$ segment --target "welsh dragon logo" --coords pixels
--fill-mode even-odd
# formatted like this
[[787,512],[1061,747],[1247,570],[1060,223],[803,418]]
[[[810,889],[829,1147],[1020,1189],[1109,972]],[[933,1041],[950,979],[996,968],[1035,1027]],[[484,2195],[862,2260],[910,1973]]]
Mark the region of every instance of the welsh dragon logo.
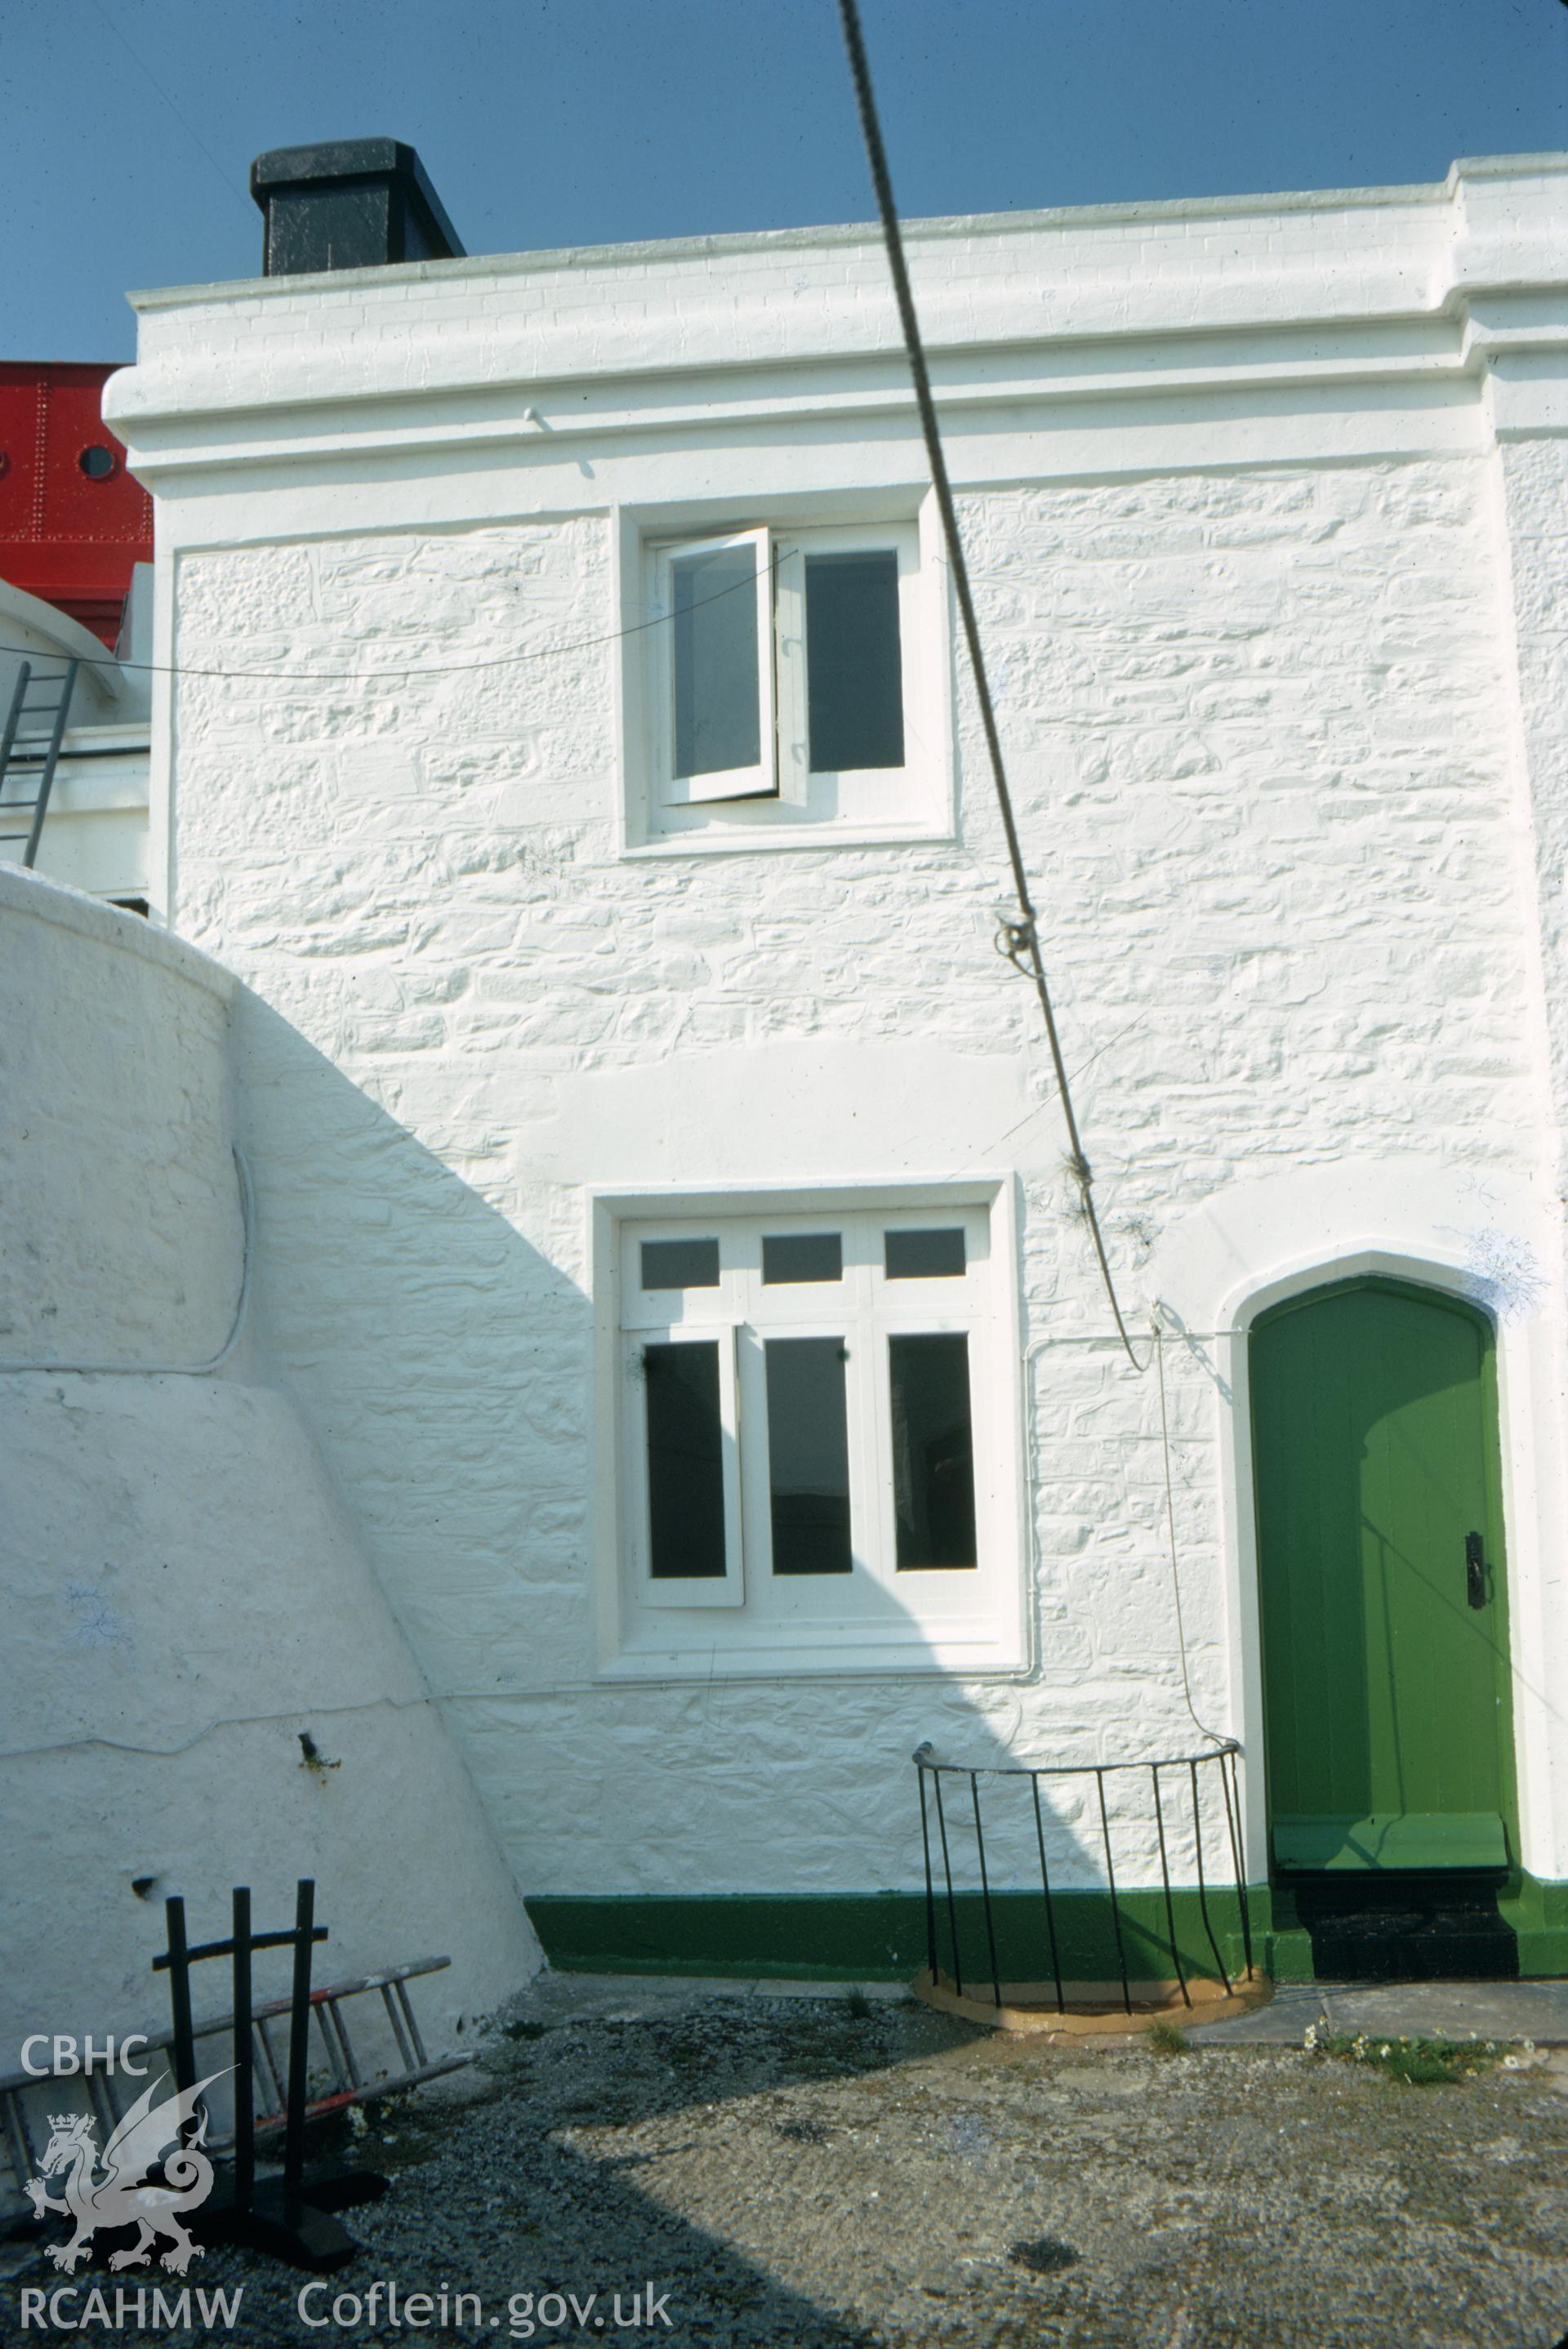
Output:
[[[180,2221],[205,2199],[213,2185],[213,2166],[204,2151],[208,2118],[202,2107],[200,2126],[188,2144],[181,2142],[181,2129],[194,2117],[203,2091],[224,2074],[217,2073],[154,2106],[152,2099],[164,2080],[150,2084],[120,2119],[101,2154],[102,2174],[94,2178],[101,2157],[93,2140],[97,2121],[90,2114],[50,2116],[51,2134],[40,2163],[41,2173],[25,2186],[37,2219],[53,2210],[72,2219],[76,2230],[70,2241],[45,2247],[57,2267],[69,2273],[87,2257],[94,2232],[135,2225],[140,2230],[136,2244],[109,2257],[111,2271],[150,2264],[153,2242],[166,2237],[171,2247],[160,2255],[162,2268],[182,2275],[192,2259],[205,2255]],[[50,2196],[46,2180],[67,2172],[62,2197]],[[147,2175],[160,2160],[164,2184],[150,2183]]]

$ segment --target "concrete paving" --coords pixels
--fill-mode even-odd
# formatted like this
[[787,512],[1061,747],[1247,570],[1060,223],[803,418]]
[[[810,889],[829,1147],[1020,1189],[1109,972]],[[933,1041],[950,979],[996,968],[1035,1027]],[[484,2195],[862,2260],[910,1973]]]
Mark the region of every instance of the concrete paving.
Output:
[[1247,2015],[1191,2030],[1193,2045],[1299,2045],[1308,2025],[1325,2016],[1331,2030],[1386,2037],[1528,2039],[1542,2046],[1568,2044],[1568,1982],[1421,1982],[1373,1985],[1328,1983],[1279,1985],[1271,2002]]
[[[759,1998],[773,2000],[847,2000],[852,1985],[832,1982],[699,1976],[653,1976],[561,1972],[546,1970],[506,2010],[511,2018],[553,2023],[582,2019],[643,2020],[710,2001]],[[906,2001],[911,1995],[904,1983],[872,1982],[858,1986],[865,1999],[879,2004]]]
[[[1300,2045],[1308,2025],[1326,2016],[1330,2029],[1377,2035],[1532,2040],[1540,2046],[1568,2045],[1568,1982],[1435,1982],[1400,1984],[1281,1984],[1269,2003],[1243,2016],[1188,2029],[1192,2045]],[[740,1999],[843,2001],[851,1986],[823,1982],[583,1974],[545,1971],[510,2012],[521,2019],[552,2023],[583,2019],[630,2021],[649,2019],[707,2002]],[[879,2005],[909,1998],[903,1983],[870,1983],[861,1986],[863,1997]]]
[[[255,2255],[211,2246],[193,2284],[243,2288],[244,2349],[410,2340],[368,2313],[374,2280],[395,2282],[402,2302],[450,2287],[476,2295],[480,2313],[442,2336],[454,2342],[602,2340],[627,2349],[1550,2349],[1568,2323],[1568,2050],[1553,2049],[1445,2085],[1405,2086],[1375,2065],[1314,2059],[1297,2046],[1221,2045],[1183,2053],[1142,2035],[1066,2047],[968,2025],[896,1995],[854,2002],[817,1982],[783,2000],[777,1986],[550,1976],[533,1992],[533,2014],[488,2044],[458,2103],[413,2095],[343,2127],[344,2149],[392,2178],[389,2193],[346,2214],[364,2252],[300,2314],[301,2275]],[[646,2323],[567,2326],[567,2296],[624,2310],[640,2292]],[[36,2246],[15,2291],[60,2282]],[[346,2330],[338,2291],[362,2296],[367,2323]],[[27,2349],[38,2333],[5,2329],[0,2340]]]

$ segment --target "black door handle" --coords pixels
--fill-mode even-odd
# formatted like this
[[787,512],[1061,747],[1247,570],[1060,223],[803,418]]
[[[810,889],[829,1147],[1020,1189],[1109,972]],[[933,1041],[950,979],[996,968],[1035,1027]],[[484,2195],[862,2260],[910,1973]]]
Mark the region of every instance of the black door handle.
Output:
[[1487,1599],[1482,1535],[1472,1530],[1465,1537],[1465,1556],[1467,1574],[1467,1595],[1469,1606],[1472,1609],[1483,1608]]

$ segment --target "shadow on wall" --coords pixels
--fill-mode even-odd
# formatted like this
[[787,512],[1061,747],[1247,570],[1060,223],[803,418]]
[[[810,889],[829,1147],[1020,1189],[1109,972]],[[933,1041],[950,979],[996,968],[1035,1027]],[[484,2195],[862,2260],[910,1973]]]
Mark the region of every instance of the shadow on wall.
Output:
[[[596,1684],[590,1497],[614,1448],[592,1428],[593,1326],[581,1194],[531,1172],[528,1113],[480,1054],[456,1062],[419,1138],[398,1121],[403,1094],[394,1050],[374,1101],[259,998],[242,994],[238,1011],[242,1090],[263,1235],[257,1307],[260,1336],[302,1403],[396,1614],[439,1702],[552,1962],[576,1968],[833,1978],[908,1978],[928,1954],[915,1745],[933,1738],[944,1757],[980,1769],[1018,1760],[1020,1703],[1006,1683],[980,1697],[939,1674]],[[1044,1839],[1065,1933],[1064,1963],[1080,1979],[1107,1979],[1117,1967],[1093,1779],[1042,1787]],[[1044,1978],[1034,1813],[997,1798],[987,1795],[988,1863],[1000,1906],[1008,1979]],[[1157,1900],[1158,1849],[1147,1789],[1111,1780],[1111,1823],[1118,1878],[1133,1893],[1134,1973],[1170,1974],[1169,1922]],[[951,1820],[951,1850],[966,1972],[984,1947],[973,1821]],[[1179,1798],[1168,1824],[1178,1882],[1192,1881],[1191,1835]],[[1202,1919],[1184,1903],[1176,1922],[1185,1961],[1200,1971],[1208,1948]],[[1231,1855],[1213,1811],[1205,1821],[1207,1863],[1228,1881]],[[1051,1760],[1098,1757],[1075,1722]],[[377,1009],[374,1032],[395,1037],[398,1020]]]
[[[296,1876],[314,1873],[332,1936],[320,1962],[335,1979],[438,1951],[456,1962],[418,1994],[430,2043],[437,2047],[522,1984],[538,1964],[538,1947],[473,1790],[357,1544],[306,1427],[249,1335],[212,1377],[154,1373],[137,1363],[209,1361],[222,1347],[241,1288],[241,1232],[228,1129],[231,979],[174,940],[32,876],[0,876],[0,979],[38,1006],[46,1050],[26,1022],[6,1054],[5,1242],[14,1285],[0,1392],[0,1570],[6,1605],[0,1837],[0,2069],[13,2070],[26,2033],[103,2033],[167,2023],[167,1988],[150,1968],[165,1938],[164,1896],[183,1894],[195,1939],[226,1928],[230,1886],[250,1882],[261,1919],[288,1921]],[[41,1363],[114,1363],[91,1373]]]
[[[0,1468],[15,1685],[10,1704],[4,1956],[13,2031],[119,2031],[163,2019],[150,1958],[163,1943],[162,1896],[184,1894],[194,1935],[222,1928],[230,1883],[250,1880],[262,1923],[286,1917],[295,1873],[317,1876],[329,1976],[434,1946],[453,1950],[457,1992],[469,2013],[528,1974],[535,1945],[429,1691],[443,1700],[521,1879],[711,1894],[716,1881],[776,1885],[797,1920],[774,1923],[773,1961],[796,1971],[812,1894],[862,1881],[867,1849],[906,1889],[918,1869],[908,1751],[934,1727],[975,1754],[1006,1756],[1008,1736],[941,1683],[864,1689],[855,1702],[866,1744],[852,1807],[799,1770],[842,1684],[788,1691],[580,1690],[591,1664],[585,1495],[590,1328],[585,1293],[516,1229],[537,1206],[505,1137],[454,1172],[257,1001],[235,1005],[241,1094],[257,1196],[255,1318],[220,1377],[19,1373],[0,1384]],[[551,2138],[567,2113],[546,2094],[498,2139],[511,2198],[498,2237],[492,2172],[473,2217],[441,2186],[437,2286],[478,2271],[540,2291],[683,2280],[674,2314],[748,2323],[758,2339],[851,2344],[861,2333],[787,2285],[787,2250],[744,2256],[643,2191],[624,2159]],[[663,2116],[686,2135],[696,2076],[705,2101],[886,2061],[838,2044],[793,2015],[757,2083],[727,2075],[727,2054],[676,2026],[641,2061],[612,2038],[593,2099],[601,2120]],[[222,1340],[238,1283],[237,1251],[211,1240],[212,1293],[194,1299],[198,1359]],[[61,1151],[113,1169],[102,1096],[60,1130]],[[486,1130],[484,1106],[459,1079],[450,1106],[453,1154]],[[84,1196],[57,1244],[99,1252],[98,1210]],[[232,1217],[226,1145],[191,1190]],[[246,2276],[252,2297],[295,2292],[274,2270]],[[153,1152],[139,1213],[164,1216]],[[582,1235],[550,1228],[551,1247],[569,1263]],[[94,988],[126,989],[119,964],[90,971]],[[606,2240],[635,2271],[603,2277]]]

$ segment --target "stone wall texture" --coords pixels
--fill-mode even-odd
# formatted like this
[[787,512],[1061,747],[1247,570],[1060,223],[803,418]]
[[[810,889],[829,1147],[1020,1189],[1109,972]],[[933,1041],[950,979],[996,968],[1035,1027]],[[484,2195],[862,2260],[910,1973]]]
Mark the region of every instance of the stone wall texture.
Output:
[[[263,1308],[418,1655],[442,1691],[520,1880],[531,1890],[830,1889],[912,1881],[918,1826],[905,1757],[923,1735],[962,1755],[1119,1751],[1130,1731],[1191,1744],[1177,1667],[1155,1394],[1116,1353],[1068,1184],[1032,1001],[992,947],[1006,868],[970,698],[962,698],[960,836],[948,847],[627,863],[615,855],[614,681],[607,523],[595,520],[187,554],[179,570],[180,656],[198,667],[241,641],[285,672],[341,668],[346,646],[455,674],[306,688],[183,683],[178,703],[180,918],[266,998],[244,1015],[246,1111],[273,1244]],[[1020,814],[1118,1272],[1146,1319],[1145,1264],[1164,1233],[1238,1176],[1412,1153],[1439,1157],[1475,1183],[1532,1169],[1530,908],[1503,709],[1506,667],[1488,462],[1480,458],[1277,469],[970,495],[963,510]],[[590,1545],[589,1309],[582,1185],[953,1171],[1013,1166],[1026,1187],[1025,1261],[1039,1667],[1022,1687],[889,1682],[595,1690]],[[1205,1723],[1231,1723],[1212,1387],[1204,1362],[1174,1347],[1169,1362],[1193,1686]],[[995,1075],[950,1123],[942,1088],[911,1082],[910,1045],[926,1064],[992,1062]],[[805,1071],[840,1115],[835,1144],[765,1109]]]
[[[527,1893],[873,1890],[918,1879],[918,1814],[908,1754],[925,1736],[958,1759],[1092,1759],[1234,1730],[1255,1761],[1263,1740],[1243,1322],[1259,1305],[1344,1270],[1408,1270],[1483,1299],[1498,1318],[1523,1847],[1532,1870],[1568,1878],[1568,1745],[1546,1692],[1567,1668],[1561,1146],[1568,1050],[1562,750],[1568,163],[1527,158],[1458,164],[1443,186],[913,224],[909,245],[1042,932],[1112,1260],[1140,1340],[1160,1309],[1191,1709],[1177,1640],[1159,1383],[1119,1355],[1068,1173],[1037,1007],[995,948],[1007,870],[969,682],[954,656],[955,826],[950,841],[634,851],[640,560],[646,536],[919,516],[934,602],[948,592],[929,530],[928,480],[880,249],[863,227],[477,260],[140,297],[140,357],[110,387],[111,418],[160,510],[154,806],[156,909],[235,973],[236,1116],[257,1177],[257,1323]],[[1020,1206],[1018,1407],[1028,1467],[1027,1667],[1016,1672],[617,1679],[605,1651],[614,1447],[596,1404],[592,1193],[938,1181],[1004,1181]],[[1095,1873],[1082,1821],[1056,1823],[1062,1868]],[[1262,1869],[1263,1773],[1248,1768],[1253,1865]]]

